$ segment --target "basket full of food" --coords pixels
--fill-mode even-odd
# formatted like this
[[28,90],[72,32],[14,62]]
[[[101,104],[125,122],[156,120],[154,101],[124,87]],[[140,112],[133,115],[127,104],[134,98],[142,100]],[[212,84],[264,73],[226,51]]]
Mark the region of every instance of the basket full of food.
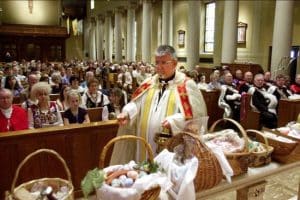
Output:
[[[154,200],[158,198],[162,187],[170,187],[171,184],[168,179],[163,173],[159,171],[158,166],[153,160],[153,153],[150,145],[143,138],[131,135],[125,135],[116,137],[107,143],[105,147],[104,147],[100,156],[99,169],[97,168],[88,172],[81,184],[82,189],[86,197],[92,190],[96,189],[96,193],[97,199],[116,199],[120,200],[124,199],[135,200]],[[107,152],[112,145],[117,142],[124,140],[136,140],[142,142],[148,154],[148,159],[141,163],[136,163],[135,161],[131,161],[127,164],[123,165],[115,165],[104,168],[104,163]]]
[[203,141],[201,141],[199,135],[195,134],[196,130],[190,127],[190,129],[185,129],[194,133],[183,131],[178,133],[171,138],[167,141],[167,147],[170,152],[176,152],[176,158],[180,163],[184,164],[185,160],[192,158],[194,156],[197,158],[199,163],[196,175],[194,179],[194,186],[196,192],[207,189],[211,188],[216,185],[220,183],[223,177],[222,169],[217,159],[212,151],[207,147]]
[[[250,157],[251,157],[249,161],[249,167],[257,167],[269,164],[271,161],[271,155],[274,150],[274,147],[270,146],[268,140],[268,138],[264,136],[264,134],[259,131],[250,129],[249,128],[246,132],[248,136],[251,136],[256,139],[254,140],[249,140],[249,151],[251,152]],[[263,139],[263,142],[256,141],[257,139],[255,138],[260,137],[261,139],[259,140]]]
[[[283,163],[289,163],[293,162],[298,161],[300,160],[300,139],[298,139],[293,136],[288,135],[279,131],[280,130],[274,129],[263,128],[262,131],[264,135],[268,140],[269,145],[275,148],[272,154],[272,159],[273,159],[278,162]],[[263,140],[262,136],[257,138],[262,141]]]
[[[12,184],[10,192],[6,192],[6,200],[35,200],[39,199],[44,200],[73,200],[73,193],[74,189],[71,178],[71,174],[64,160],[56,151],[48,149],[40,149],[28,155],[19,165],[16,171]],[[62,163],[68,178],[67,180],[59,178],[44,178],[32,180],[24,183],[16,187],[16,183],[20,172],[23,166],[33,157],[41,153],[45,153],[53,155]]]
[[[212,143],[222,148],[223,151],[233,171],[233,174],[236,176],[247,172],[248,170],[250,155],[248,142],[248,138],[246,132],[243,128],[239,123],[232,119],[226,118],[222,118],[224,119],[220,119],[213,123],[209,130],[209,133],[204,135],[204,140],[208,143]],[[224,122],[226,123],[228,122],[233,125],[235,129],[225,129],[218,131],[216,131],[218,125]],[[234,130],[237,128],[238,132]]]

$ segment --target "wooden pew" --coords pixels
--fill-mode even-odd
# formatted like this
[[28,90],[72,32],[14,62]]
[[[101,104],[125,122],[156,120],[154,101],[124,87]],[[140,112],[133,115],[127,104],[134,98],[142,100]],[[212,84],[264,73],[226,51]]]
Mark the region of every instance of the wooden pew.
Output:
[[219,107],[218,104],[218,100],[220,93],[220,91],[218,90],[211,91],[201,90],[201,92],[203,96],[204,100],[206,104],[207,109],[207,113],[209,117],[208,123],[208,127],[209,127],[213,124],[212,123],[219,119],[223,118],[223,116],[224,110]]
[[[0,161],[1,165],[0,176],[0,199],[4,199],[4,191],[10,190],[13,178],[18,165],[29,153],[41,148],[48,148],[57,151],[65,160],[71,172],[74,186],[76,191],[75,196],[82,195],[78,193],[80,189],[80,182],[88,170],[93,169],[98,166],[99,158],[100,153],[107,142],[116,136],[118,125],[116,120],[110,120],[112,121],[101,122],[97,122],[79,125],[77,124],[60,127],[51,127],[38,129],[10,132],[4,133],[0,133]],[[43,155],[39,155],[41,156],[35,157],[25,164],[20,173],[17,183],[18,185],[27,181],[45,177],[57,177],[66,178],[64,170],[60,162],[51,156]],[[111,151],[107,157],[106,164],[108,164],[111,155]]]
[[288,122],[295,121],[296,121],[298,116],[300,112],[300,100],[281,100],[279,101],[278,112],[278,127],[280,127],[285,126]]
[[258,130],[261,128],[259,124],[259,119],[260,113],[256,111],[253,111],[250,104],[251,100],[251,95],[247,94],[245,95],[243,95],[241,101],[241,114],[240,123],[243,127],[245,129],[254,129]]
[[102,107],[98,107],[96,108],[89,108],[87,109],[90,120],[92,122],[102,121],[102,112],[103,108]]
[[[102,121],[102,112],[103,108],[101,107],[98,107],[94,108],[88,108],[87,110],[90,120],[90,122],[95,122]],[[62,118],[64,114],[64,111],[60,111]]]

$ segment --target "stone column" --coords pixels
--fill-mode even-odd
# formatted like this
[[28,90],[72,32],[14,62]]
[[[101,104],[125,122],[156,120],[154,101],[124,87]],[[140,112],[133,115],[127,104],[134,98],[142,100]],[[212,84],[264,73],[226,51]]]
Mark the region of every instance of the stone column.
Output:
[[96,20],[93,16],[91,19],[91,25],[89,37],[89,58],[92,60],[96,60]]
[[191,0],[189,1],[188,2],[188,17],[187,38],[187,64],[186,69],[189,70],[194,68],[199,62],[199,53],[200,33],[200,1],[195,0]]
[[152,5],[150,1],[146,0],[143,1],[143,5],[142,28],[142,61],[151,63],[151,7]]
[[111,12],[107,12],[105,18],[105,58],[106,60],[111,62],[112,60],[112,37],[113,33],[112,26],[112,22],[111,17],[112,13]]
[[83,26],[84,34],[84,58],[88,58],[89,56],[89,41],[90,33],[91,25],[91,21],[88,17],[85,21],[84,19],[84,26],[83,24],[84,28]]
[[96,42],[97,56],[97,60],[101,61],[102,60],[104,59],[103,54],[103,48],[104,32],[104,16],[100,15],[98,15],[97,22],[97,27]]
[[135,54],[134,50],[135,50],[134,46],[135,30],[135,7],[134,5],[130,5],[127,11],[127,45],[126,60],[129,61],[135,61]]
[[262,56],[261,39],[260,34],[261,36],[261,18],[263,10],[262,7],[263,2],[261,1],[253,1],[254,6],[253,9],[253,21],[252,36],[250,49],[251,53],[250,56],[250,61],[254,63],[262,63]]
[[162,17],[160,16],[158,17],[157,26],[157,31],[158,29],[157,34],[157,46],[160,46],[162,43]]
[[115,57],[115,62],[120,63],[122,60],[122,37],[121,26],[122,14],[120,9],[116,9],[115,12],[115,22],[114,35]]
[[236,0],[231,0],[229,1],[225,1],[224,10],[224,20],[223,29],[222,50],[222,57],[221,62],[224,63],[232,63],[234,62],[236,58],[237,46],[237,32],[238,12],[238,1]]
[[290,0],[283,1],[279,0],[277,0],[276,3],[275,14],[273,34],[272,51],[271,68],[271,72],[276,74],[279,73],[283,73],[287,74],[288,72],[287,68],[281,69],[278,68],[282,67],[286,67],[284,66],[279,66],[282,59],[284,59],[288,60],[290,53],[291,46],[292,42],[292,37],[293,31],[292,33],[293,25],[293,9],[294,1]]
[[172,28],[174,27],[172,25],[173,21],[173,17],[172,13],[173,1],[171,0],[163,0],[162,3],[162,44],[165,44],[172,45],[172,40],[171,40],[173,32]]
[[215,4],[215,17],[214,42],[214,52],[213,54],[214,66],[218,66],[221,64],[222,46],[222,37],[223,21],[224,11],[223,9],[224,5],[224,1],[216,1]]

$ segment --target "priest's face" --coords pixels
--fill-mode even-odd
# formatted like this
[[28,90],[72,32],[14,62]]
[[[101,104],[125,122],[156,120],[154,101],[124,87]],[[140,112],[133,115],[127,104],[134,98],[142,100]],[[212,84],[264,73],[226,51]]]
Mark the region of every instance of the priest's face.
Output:
[[176,68],[177,62],[171,55],[167,54],[166,55],[160,56],[156,56],[155,58],[156,68],[156,72],[159,76],[160,78],[165,79],[169,78],[173,75],[174,75]]

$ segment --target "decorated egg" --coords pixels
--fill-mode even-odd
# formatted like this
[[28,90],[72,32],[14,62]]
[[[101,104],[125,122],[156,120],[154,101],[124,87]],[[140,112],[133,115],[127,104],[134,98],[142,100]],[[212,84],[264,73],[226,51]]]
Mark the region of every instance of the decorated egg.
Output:
[[121,181],[118,179],[113,179],[111,185],[111,186],[116,187],[120,187],[121,185]]
[[127,177],[135,180],[136,179],[137,179],[139,175],[138,172],[134,171],[128,171],[127,173]]
[[133,179],[132,178],[129,178],[125,179],[124,183],[122,180],[122,183],[121,183],[123,187],[131,187],[133,184]]

